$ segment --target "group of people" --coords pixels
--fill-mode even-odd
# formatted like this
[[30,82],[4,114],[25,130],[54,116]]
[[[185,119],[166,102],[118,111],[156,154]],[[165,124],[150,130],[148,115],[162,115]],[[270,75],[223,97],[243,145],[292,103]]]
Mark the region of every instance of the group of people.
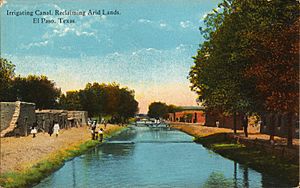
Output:
[[[51,137],[53,133],[54,134],[56,135],[57,138],[60,130],[60,128],[59,123],[56,121],[54,121],[49,128],[48,133]],[[34,124],[31,128],[31,133],[33,136],[33,138],[35,138],[38,131],[37,130],[37,125],[35,122]]]
[[[93,120],[89,119],[88,122],[89,125],[91,130],[92,140],[98,140],[99,138],[99,142],[103,142],[104,131],[103,128],[99,128],[101,129],[97,130],[97,122],[96,120],[92,121]],[[105,129],[107,125],[104,121],[104,127]]]

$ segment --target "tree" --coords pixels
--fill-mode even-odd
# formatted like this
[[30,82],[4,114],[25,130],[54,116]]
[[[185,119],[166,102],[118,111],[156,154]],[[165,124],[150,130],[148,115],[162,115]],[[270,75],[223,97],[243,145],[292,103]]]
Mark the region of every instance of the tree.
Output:
[[60,106],[62,109],[71,110],[83,110],[82,104],[81,104],[79,91],[67,91],[66,94],[62,94],[59,101],[60,105]]
[[166,117],[166,116],[168,113],[168,105],[166,103],[158,102],[154,102],[149,105],[148,116],[154,118],[159,119],[157,118],[162,118]]
[[122,122],[125,121],[127,121],[130,117],[134,117],[134,116],[138,111],[138,103],[134,98],[134,91],[127,88],[121,88],[120,91],[120,105],[119,103],[117,112],[118,116],[122,117],[123,118]]
[[6,59],[2,58],[0,58],[0,101],[7,101],[11,100],[10,95],[10,91],[12,83],[12,79],[13,79],[15,75],[14,70],[15,72],[15,65],[11,62]]
[[249,61],[240,54],[244,47],[238,42],[242,40],[242,36],[237,34],[241,30],[241,26],[238,22],[239,17],[234,13],[233,3],[230,1],[225,1],[219,5],[221,11],[215,10],[205,18],[206,28],[200,28],[203,35],[207,40],[202,45],[194,59],[195,59],[195,64],[191,69],[189,76],[192,84],[192,89],[198,93],[200,100],[209,111],[220,111],[225,113],[234,115],[234,131],[236,134],[236,113],[245,113],[250,111],[254,111],[255,102],[259,97],[255,96],[253,81],[243,76],[243,70],[248,66]]
[[61,91],[59,88],[55,87],[55,83],[47,78],[48,77],[41,75],[42,76],[30,75],[26,77],[21,77],[19,76],[14,78],[12,86],[12,94],[14,99],[17,100],[21,100],[23,101],[35,103],[37,108],[43,109],[48,108],[53,108],[57,106],[57,104]]
[[120,85],[115,83],[107,84],[100,84],[96,82],[86,84],[86,86],[83,90],[67,92],[66,95],[62,95],[60,100],[60,104],[62,108],[81,110],[89,111],[88,112],[91,117],[97,116],[100,120],[103,115],[111,116],[114,123],[122,123],[127,122],[130,117],[133,117],[138,110],[138,102],[134,98],[134,91],[127,88],[120,88]]
[[[297,101],[298,91],[299,86],[298,79],[298,50],[294,50],[294,54],[289,53],[296,47],[291,47],[291,44],[297,44],[295,35],[285,31],[292,26],[299,17],[299,3],[295,0],[277,0],[267,1],[235,0],[225,0],[219,5],[220,11],[215,10],[205,18],[206,27],[201,29],[201,31],[206,40],[200,47],[197,54],[194,58],[196,64],[191,68],[190,75],[190,80],[192,84],[192,89],[198,93],[199,99],[203,101],[205,106],[209,109],[235,114],[238,112],[244,113],[255,112],[261,113],[265,111],[272,112],[289,108],[298,109],[297,103],[292,105],[290,101]],[[299,32],[294,29],[295,33]]]

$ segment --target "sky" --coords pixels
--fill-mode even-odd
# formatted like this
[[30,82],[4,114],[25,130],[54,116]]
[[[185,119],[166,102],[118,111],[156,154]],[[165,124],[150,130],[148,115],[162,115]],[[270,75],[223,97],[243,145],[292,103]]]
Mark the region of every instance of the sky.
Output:
[[[64,91],[83,89],[88,82],[110,83],[115,82],[122,86],[135,90],[135,97],[139,104],[140,113],[147,113],[150,102],[159,101],[169,104],[188,106],[196,104],[196,94],[190,90],[190,84],[187,78],[190,68],[193,64],[192,56],[196,55],[199,45],[203,40],[198,28],[203,25],[203,18],[216,7],[220,0],[105,0],[98,1],[94,0],[79,0],[75,2],[70,0],[47,0],[30,0],[26,1],[16,0],[6,0],[1,6],[1,56],[13,62],[16,66],[16,73],[25,76],[29,74],[45,75]],[[85,11],[85,16],[77,15],[55,15],[55,10],[61,13],[72,11],[77,13]],[[88,10],[95,11],[100,10],[101,14],[97,15],[87,15]],[[119,14],[115,15],[103,14],[103,12],[112,11]],[[73,23],[60,23],[59,17],[65,20]],[[41,13],[50,11],[52,15],[38,15]],[[55,23],[45,23],[45,20],[53,20]],[[32,22],[38,20],[39,24]]]

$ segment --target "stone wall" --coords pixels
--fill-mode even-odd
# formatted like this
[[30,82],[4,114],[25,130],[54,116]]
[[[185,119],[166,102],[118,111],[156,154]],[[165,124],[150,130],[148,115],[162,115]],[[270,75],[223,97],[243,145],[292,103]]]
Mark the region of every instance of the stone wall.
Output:
[[87,125],[88,113],[85,111],[68,111],[68,119],[71,123],[72,126],[80,126]]
[[0,127],[1,127],[0,131],[1,131],[9,127],[11,120],[12,122],[13,115],[15,111],[16,106],[16,102],[0,102]]
[[39,132],[43,131],[48,132],[50,128],[54,125],[55,121],[59,123],[61,129],[66,129],[72,127],[76,127],[80,126],[87,125],[87,119],[88,115],[86,111],[72,111],[49,109],[51,110],[35,110],[35,103],[29,103],[17,101],[15,102],[0,102],[0,116],[1,136],[27,136],[30,132],[33,125],[36,125]]
[[38,131],[48,132],[50,128],[54,125],[55,122],[58,122],[60,126],[61,130],[62,129],[70,127],[68,125],[67,115],[68,111],[64,110],[56,110],[50,109],[52,110],[36,110],[37,127]]
[[30,132],[31,128],[34,124],[36,122],[35,109],[35,104],[33,103],[20,102],[20,108],[19,117],[18,117],[16,129],[18,129],[16,133],[22,136],[27,136]]
[[35,111],[35,103],[30,103],[17,101],[15,102],[1,102],[1,136],[13,136],[17,135],[22,136],[27,136],[36,120]]

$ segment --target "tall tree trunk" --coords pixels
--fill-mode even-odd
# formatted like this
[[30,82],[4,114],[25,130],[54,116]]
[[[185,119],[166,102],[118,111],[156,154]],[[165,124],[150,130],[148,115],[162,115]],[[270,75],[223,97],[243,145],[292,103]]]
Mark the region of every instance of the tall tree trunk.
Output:
[[273,141],[274,141],[275,129],[275,124],[274,126],[275,120],[274,122],[275,114],[271,113],[269,117],[270,121],[269,119],[269,129],[270,139],[268,140]]
[[237,132],[237,126],[236,122],[237,124],[236,117],[236,112],[234,112],[233,117],[233,122],[234,134],[238,133]]
[[287,116],[287,126],[288,130],[287,134],[288,132],[287,137],[287,145],[288,147],[292,147],[293,145],[293,123],[292,119],[293,117],[291,113],[290,112]]

